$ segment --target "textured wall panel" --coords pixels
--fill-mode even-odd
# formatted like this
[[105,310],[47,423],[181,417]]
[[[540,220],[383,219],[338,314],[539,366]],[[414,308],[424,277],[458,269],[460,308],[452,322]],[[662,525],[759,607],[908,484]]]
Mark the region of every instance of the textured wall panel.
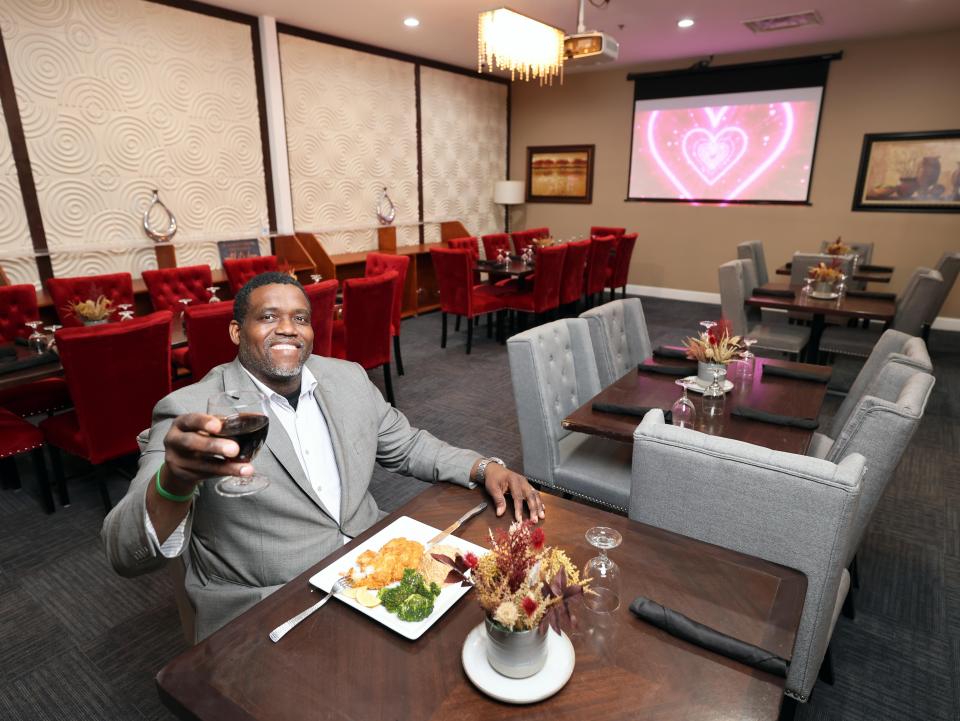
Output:
[[[294,220],[296,230],[313,231],[324,229],[366,227],[377,224],[375,211],[379,190],[385,185],[397,208],[396,223],[418,222],[415,86],[414,65],[281,33],[279,42]],[[354,252],[376,248],[376,230],[328,232],[319,236],[328,253]],[[418,243],[417,227],[398,227],[398,244],[405,245]]]
[[[505,85],[425,67],[421,69],[422,142],[423,162],[424,216],[426,221],[455,219],[460,221],[471,234],[478,235],[503,231],[504,208],[493,203],[494,182],[506,179],[507,110],[507,89]],[[438,240],[438,232],[435,226],[428,226],[427,241]]]
[[151,241],[144,235],[141,224],[153,187],[178,218],[178,263],[205,262],[220,266],[214,240],[256,236],[269,226],[250,26],[138,0],[2,0],[0,19],[18,98],[55,275],[125,271],[135,274],[155,264]]
[[39,283],[39,278],[33,257],[33,248],[31,240],[15,165],[3,111],[0,107],[0,263],[12,283]]

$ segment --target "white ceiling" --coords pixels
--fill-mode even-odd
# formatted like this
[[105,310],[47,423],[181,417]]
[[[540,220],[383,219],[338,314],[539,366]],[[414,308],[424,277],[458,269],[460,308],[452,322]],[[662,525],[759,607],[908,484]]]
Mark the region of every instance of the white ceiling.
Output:
[[[598,9],[586,1],[586,28],[610,32],[620,43],[620,57],[617,66],[839,40],[911,33],[960,27],[960,0],[611,0],[606,8]],[[280,22],[468,68],[477,67],[477,13],[504,5],[571,33],[576,30],[579,0],[322,0],[206,0],[215,5],[251,14],[273,16]],[[746,19],[818,9],[824,25],[755,35],[741,24]],[[695,19],[695,26],[684,31],[676,27],[677,20],[685,15]],[[401,21],[408,16],[420,18],[421,25],[413,30],[405,27]]]

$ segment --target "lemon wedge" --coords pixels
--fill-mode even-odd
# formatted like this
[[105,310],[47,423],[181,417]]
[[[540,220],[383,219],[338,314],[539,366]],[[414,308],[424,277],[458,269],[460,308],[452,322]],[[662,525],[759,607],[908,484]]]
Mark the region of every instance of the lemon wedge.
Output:
[[352,587],[348,586],[340,591],[340,593],[343,597],[354,599],[358,590],[364,587]]
[[381,604],[377,591],[361,587],[361,588],[356,589],[356,598],[357,602],[366,607],[371,608]]

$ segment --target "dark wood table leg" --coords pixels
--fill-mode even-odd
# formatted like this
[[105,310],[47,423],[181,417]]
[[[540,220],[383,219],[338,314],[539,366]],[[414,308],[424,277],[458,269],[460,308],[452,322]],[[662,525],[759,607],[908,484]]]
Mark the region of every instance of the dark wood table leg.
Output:
[[807,346],[806,362],[814,364],[818,364],[820,343],[825,324],[825,313],[814,313],[812,319],[811,333]]

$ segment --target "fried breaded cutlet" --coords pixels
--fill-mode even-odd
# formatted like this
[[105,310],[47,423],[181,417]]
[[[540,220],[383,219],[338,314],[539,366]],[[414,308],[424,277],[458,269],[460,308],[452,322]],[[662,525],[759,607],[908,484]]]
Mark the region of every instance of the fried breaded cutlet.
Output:
[[358,557],[355,565],[359,567],[351,570],[350,575],[354,586],[364,586],[370,589],[378,589],[401,580],[405,568],[417,569],[425,552],[423,544],[403,538],[395,538],[386,543],[379,551],[367,550]]

